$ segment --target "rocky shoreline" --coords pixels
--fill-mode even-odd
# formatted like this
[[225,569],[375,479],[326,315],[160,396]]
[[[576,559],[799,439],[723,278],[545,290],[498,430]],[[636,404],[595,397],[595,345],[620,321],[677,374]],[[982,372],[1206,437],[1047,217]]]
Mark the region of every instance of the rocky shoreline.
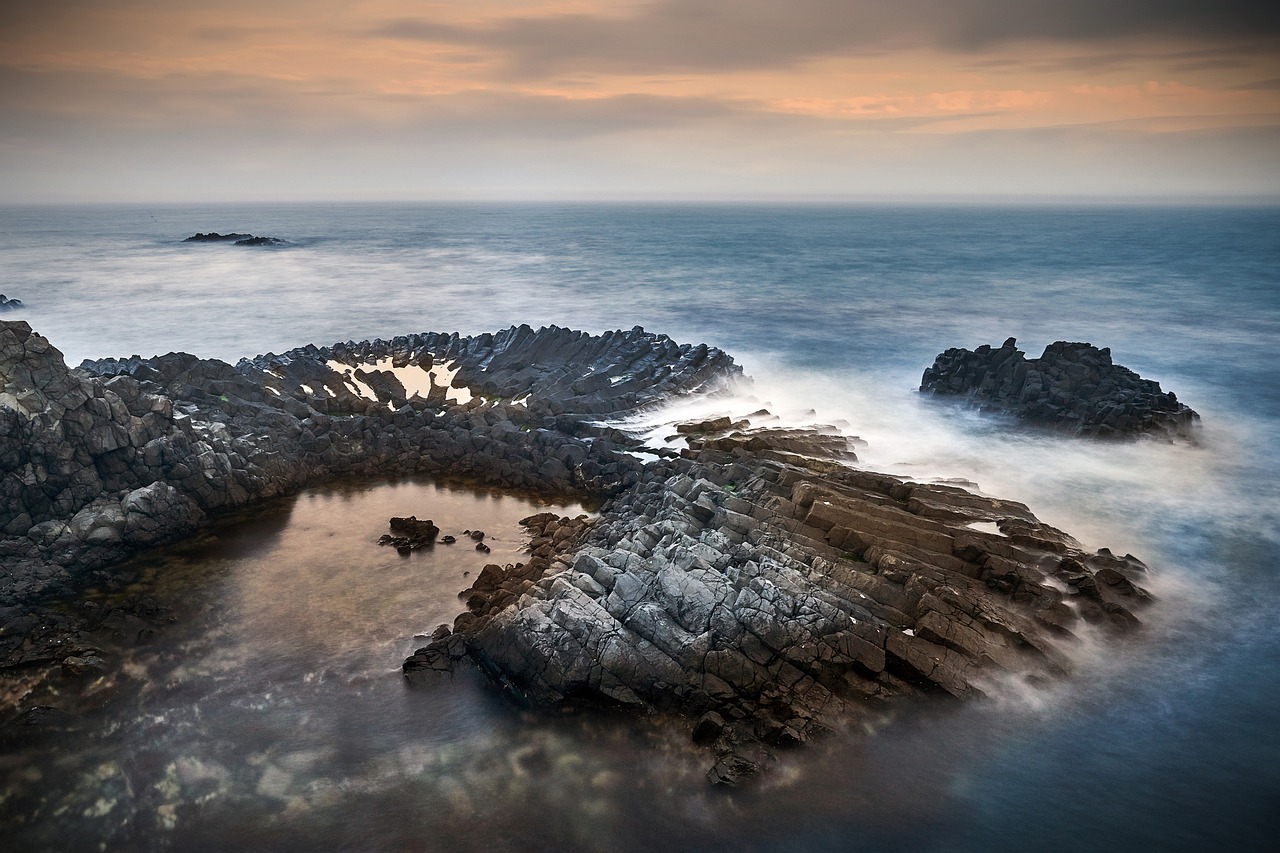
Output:
[[[1085,550],[1068,535],[1041,523],[1021,504],[855,469],[855,441],[830,430],[773,428],[768,413],[681,425],[685,449],[648,448],[610,422],[681,396],[726,393],[745,381],[731,357],[714,347],[683,345],[638,328],[599,335],[523,326],[473,337],[432,333],[299,349],[230,364],[183,354],[88,361],[72,372],[54,347],[23,323],[0,322],[0,501],[0,673],[62,666],[93,651],[74,646],[74,627],[39,629],[43,604],[75,593],[90,577],[137,551],[181,538],[221,512],[336,477],[419,473],[470,477],[491,485],[587,498],[602,505],[595,520],[541,514],[525,520],[532,538],[528,562],[484,568],[466,594],[466,611],[403,665],[411,681],[470,662],[530,705],[587,704],[685,714],[694,738],[711,746],[713,782],[734,784],[769,766],[773,749],[801,742],[893,697],[933,693],[965,699],[996,690],[1004,679],[1050,679],[1071,672],[1071,648],[1081,633],[1132,629],[1146,596],[1138,559]],[[432,539],[429,522],[398,518],[405,547]]]

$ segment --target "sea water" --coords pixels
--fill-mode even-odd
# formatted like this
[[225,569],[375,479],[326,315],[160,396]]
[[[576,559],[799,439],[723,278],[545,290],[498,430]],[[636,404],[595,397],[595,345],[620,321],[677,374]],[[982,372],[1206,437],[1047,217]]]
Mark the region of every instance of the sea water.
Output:
[[[876,206],[350,205],[36,208],[0,210],[0,290],[29,306],[18,314],[76,363],[83,358],[186,351],[227,360],[299,346],[431,330],[476,333],[522,323],[600,330],[637,326],[728,349],[755,379],[746,399],[708,401],[703,409],[768,406],[785,417],[847,423],[867,467],[907,477],[966,479],[987,493],[1022,501],[1090,546],[1134,553],[1154,568],[1149,585],[1159,598],[1137,638],[1081,651],[1080,672],[1068,682],[962,709],[894,709],[868,731],[840,732],[783,758],[757,790],[724,796],[704,790],[698,751],[671,745],[660,720],[524,716],[472,677],[410,692],[395,671],[415,637],[454,610],[469,567],[442,558],[411,563],[414,579],[381,566],[373,535],[403,506],[453,508],[487,517],[514,543],[516,518],[533,505],[441,484],[362,484],[314,489],[257,518],[220,527],[216,542],[152,558],[176,574],[142,568],[149,589],[191,602],[178,622],[141,651],[122,650],[136,676],[92,718],[96,727],[3,759],[8,821],[22,820],[23,844],[93,849],[107,827],[124,846],[398,849],[989,850],[1124,848],[1269,849],[1280,826],[1280,742],[1273,735],[1280,695],[1280,461],[1280,346],[1280,212],[1273,208]],[[1031,357],[1055,339],[1091,341],[1198,410],[1204,419],[1199,444],[1102,443],[1025,430],[917,395],[920,374],[945,347],[998,344],[1013,335]],[[190,233],[242,231],[289,241],[278,248],[182,243]],[[308,535],[348,537],[330,560]]]

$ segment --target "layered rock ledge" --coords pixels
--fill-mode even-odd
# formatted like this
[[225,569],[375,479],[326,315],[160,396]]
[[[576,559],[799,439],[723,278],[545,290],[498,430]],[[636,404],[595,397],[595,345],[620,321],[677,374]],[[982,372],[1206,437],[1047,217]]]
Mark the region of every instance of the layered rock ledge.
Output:
[[[672,426],[684,449],[647,448],[616,425],[625,416],[684,395],[713,395],[742,387],[741,370],[726,353],[634,329],[595,336],[563,329],[519,327],[473,337],[432,333],[268,354],[234,365],[184,354],[91,361],[69,371],[59,352],[24,323],[0,323],[0,558],[0,670],[46,665],[78,667],[95,651],[44,627],[32,608],[139,549],[180,537],[220,510],[277,495],[323,478],[417,472],[465,476],[502,486],[585,497],[601,503],[597,519],[537,515],[525,520],[532,538],[528,562],[486,568],[465,593],[466,611],[403,664],[413,681],[470,661],[519,698],[536,705],[582,702],[687,715],[693,737],[713,749],[712,781],[733,784],[768,766],[775,747],[799,743],[885,699],[930,693],[965,699],[998,690],[1004,681],[1052,679],[1071,672],[1072,648],[1083,632],[1119,632],[1138,624],[1134,614],[1147,600],[1138,559],[1087,550],[1068,535],[1042,523],[1022,504],[856,469],[855,440],[833,427],[780,429],[767,411]],[[411,534],[431,539],[431,522],[401,517],[387,544],[412,548]]]
[[1112,362],[1110,348],[1099,349],[1088,343],[1058,341],[1048,345],[1039,359],[1027,359],[1011,337],[998,349],[985,344],[972,351],[956,347],[941,353],[923,375],[920,391],[941,396],[966,396],[978,402],[983,409],[1010,414],[1027,421],[1084,436],[1103,437],[1130,437],[1145,435],[1190,437],[1200,415],[1177,400],[1175,393],[1162,391],[1160,384]]
[[530,563],[487,568],[466,595],[468,611],[404,663],[409,678],[449,669],[467,658],[532,705],[586,702],[689,715],[694,740],[712,744],[716,760],[707,776],[714,783],[735,784],[770,765],[774,747],[796,744],[829,727],[846,724],[873,704],[902,696],[941,693],[963,700],[1000,690],[1009,680],[1049,680],[1071,673],[1072,649],[1083,632],[1115,633],[1132,628],[1149,595],[1137,584],[1147,569],[1135,557],[1085,551],[1071,536],[1038,521],[1026,506],[946,486],[916,483],[780,451],[755,452],[740,448],[731,453],[708,450],[650,464],[645,479],[606,502],[595,522],[542,515],[525,520],[534,538]]

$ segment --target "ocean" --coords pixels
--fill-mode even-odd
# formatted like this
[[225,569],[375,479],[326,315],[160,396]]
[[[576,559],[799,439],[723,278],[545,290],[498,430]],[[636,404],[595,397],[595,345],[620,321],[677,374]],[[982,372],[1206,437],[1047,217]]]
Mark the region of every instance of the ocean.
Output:
[[[756,788],[727,794],[706,790],[698,750],[671,746],[658,719],[528,715],[467,675],[418,691],[404,686],[397,666],[437,622],[450,620],[471,565],[460,558],[399,562],[370,545],[388,517],[420,507],[459,528],[479,519],[514,549],[517,518],[539,508],[533,500],[424,481],[325,485],[224,522],[199,541],[139,560],[135,586],[174,607],[180,620],[144,647],[119,649],[132,678],[103,697],[80,730],[0,759],[0,820],[27,849],[256,849],[447,850],[936,851],[1272,849],[1280,820],[1280,426],[1280,210],[1265,207],[474,204],[33,207],[0,209],[0,291],[28,306],[4,319],[25,319],[76,364],[82,359],[184,351],[229,360],[306,345],[428,331],[479,333],[522,323],[599,331],[636,326],[727,349],[754,380],[747,399],[704,401],[699,412],[765,405],[789,418],[836,423],[868,443],[858,453],[865,467],[911,478],[966,479],[988,494],[1019,500],[1090,547],[1134,553],[1150,566],[1157,601],[1134,639],[1081,647],[1072,679],[966,706],[886,708],[881,723],[789,752]],[[1198,444],[1092,442],[1022,428],[917,394],[921,373],[944,348],[998,344],[1011,335],[1032,358],[1053,340],[1089,341],[1199,411],[1203,422]],[[287,239],[280,248],[182,243],[197,231],[238,231]]]

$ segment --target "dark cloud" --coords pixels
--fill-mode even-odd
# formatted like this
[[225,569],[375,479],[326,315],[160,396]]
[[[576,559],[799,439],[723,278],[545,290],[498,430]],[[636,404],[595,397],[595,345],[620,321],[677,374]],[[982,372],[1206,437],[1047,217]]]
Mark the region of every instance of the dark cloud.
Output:
[[372,30],[374,36],[476,46],[498,51],[509,58],[512,73],[545,74],[575,70],[647,72],[739,70],[786,66],[836,54],[874,54],[922,44],[957,51],[982,51],[998,44],[1031,39],[1090,44],[1125,38],[1179,36],[1207,43],[1263,39],[1272,51],[1280,40],[1280,3],[1243,0],[1089,0],[899,0],[895,3],[817,0],[661,0],[626,18],[585,14],[513,18],[480,28],[447,26],[420,20],[392,20]]
[[198,41],[214,43],[236,43],[245,41],[255,36],[265,34],[278,32],[264,28],[240,26],[213,26],[197,28],[191,31],[192,37]]
[[1171,70],[1181,73],[1189,73],[1203,71],[1244,69],[1250,67],[1252,63],[1244,59],[1223,59],[1208,59],[1177,63],[1171,66]]
[[1239,90],[1254,91],[1267,91],[1280,89],[1280,77],[1242,84],[1232,88]]

